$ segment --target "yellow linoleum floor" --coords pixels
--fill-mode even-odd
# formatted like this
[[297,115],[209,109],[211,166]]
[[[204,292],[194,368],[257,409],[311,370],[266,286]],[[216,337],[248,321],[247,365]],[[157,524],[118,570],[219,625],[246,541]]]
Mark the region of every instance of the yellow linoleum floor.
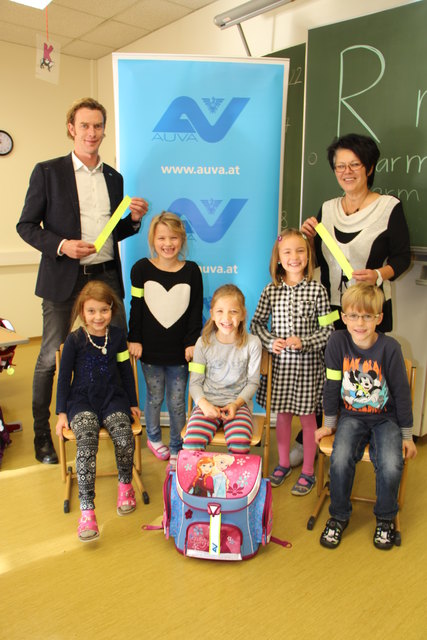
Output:
[[[59,467],[40,465],[33,457],[31,414],[31,377],[39,342],[34,341],[17,349],[15,376],[0,375],[0,401],[7,421],[22,419],[23,431],[12,435],[13,445],[6,450],[0,476],[1,497],[0,520],[1,545],[0,558],[0,639],[11,640],[67,640],[87,638],[91,640],[176,639],[292,640],[296,639],[325,640],[355,639],[424,640],[427,636],[427,491],[426,486],[427,438],[418,440],[418,457],[409,467],[407,495],[402,515],[402,546],[385,553],[373,548],[374,519],[371,505],[357,503],[340,547],[332,551],[321,548],[318,539],[328,512],[326,506],[312,532],[305,525],[316,498],[315,492],[304,498],[289,495],[297,470],[274,492],[274,536],[291,541],[291,550],[271,543],[248,562],[218,563],[182,557],[160,531],[141,531],[142,523],[159,523],[162,515],[162,488],[165,466],[143,447],[143,481],[151,499],[148,506],[139,501],[136,512],[124,518],[115,515],[116,479],[100,478],[97,483],[97,514],[101,535],[98,542],[84,545],[77,538],[78,500],[75,490],[69,515],[62,512],[63,489]],[[369,489],[374,476],[368,464],[357,475],[357,487]],[[113,463],[112,444],[104,442],[99,464]],[[273,431],[271,466],[276,462]]]

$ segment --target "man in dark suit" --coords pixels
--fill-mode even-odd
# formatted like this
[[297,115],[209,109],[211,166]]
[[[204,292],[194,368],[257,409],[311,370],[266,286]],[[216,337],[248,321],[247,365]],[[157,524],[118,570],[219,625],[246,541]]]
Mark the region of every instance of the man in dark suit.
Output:
[[[123,178],[115,169],[101,162],[98,151],[105,134],[106,110],[101,104],[89,97],[75,102],[67,114],[67,135],[74,140],[74,151],[67,156],[39,163],[35,167],[31,176],[23,210],[17,228],[19,236],[42,253],[35,293],[42,298],[43,330],[41,349],[36,364],[33,382],[33,409],[36,459],[47,464],[57,463],[58,459],[52,442],[49,421],[56,351],[68,333],[72,307],[78,293],[90,279],[105,280],[122,299],[124,292],[118,242],[136,233],[148,208],[147,202],[141,198],[132,198],[129,215],[121,220],[101,250],[97,253],[93,243],[123,198]],[[117,322],[126,329],[124,308]]]

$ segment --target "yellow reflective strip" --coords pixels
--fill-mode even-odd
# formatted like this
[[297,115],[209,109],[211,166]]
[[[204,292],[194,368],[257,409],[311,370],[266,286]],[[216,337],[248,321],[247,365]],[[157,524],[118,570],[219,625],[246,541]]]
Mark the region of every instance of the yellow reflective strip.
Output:
[[327,379],[332,380],[340,381],[342,378],[342,371],[338,370],[334,370],[327,368],[326,369],[326,375]]
[[145,289],[132,286],[131,287],[131,296],[137,298],[142,298],[144,295],[144,290]]
[[341,268],[344,274],[349,280],[352,278],[353,268],[336,242],[325,227],[322,222],[316,225],[315,229]]
[[335,320],[339,320],[339,314],[338,310],[336,310],[326,315],[318,317],[318,321],[320,326],[326,326],[332,324]]
[[104,228],[99,235],[95,241],[94,244],[96,250],[98,253],[118,223],[129,206],[131,202],[131,198],[126,195],[115,211],[110,218]]
[[116,356],[117,362],[123,362],[129,359],[130,358],[128,349],[127,351],[119,352]]
[[190,372],[194,372],[196,373],[203,374],[205,371],[205,365],[197,363],[191,362],[190,362],[188,367]]

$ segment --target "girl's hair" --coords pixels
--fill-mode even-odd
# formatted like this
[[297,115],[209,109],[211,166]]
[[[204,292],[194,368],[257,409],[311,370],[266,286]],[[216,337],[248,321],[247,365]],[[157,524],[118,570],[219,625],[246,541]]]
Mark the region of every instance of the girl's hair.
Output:
[[[335,157],[337,149],[344,149],[352,151],[358,158],[365,168],[367,176],[367,184],[368,188],[372,187],[374,181],[376,166],[380,156],[380,151],[376,143],[371,137],[353,133],[350,133],[334,139],[327,149],[327,154],[329,163],[333,171],[335,170]],[[373,171],[368,175],[371,170]]]
[[[213,469],[214,464],[212,459],[209,457],[201,457],[198,461],[196,467],[196,476],[193,481],[192,486],[195,487],[197,481],[202,477],[202,473],[201,466],[204,464],[211,464]],[[205,487],[206,485],[206,479],[211,473],[203,475],[203,483]]]
[[286,273],[280,262],[279,255],[279,251],[280,243],[284,241],[287,237],[295,236],[301,238],[305,243],[307,254],[307,265],[304,274],[308,281],[312,281],[314,269],[313,256],[309,241],[305,235],[297,229],[293,228],[288,228],[281,231],[273,246],[270,263],[270,272],[273,282],[276,287],[281,286],[283,277]]
[[157,227],[159,224],[163,224],[167,226],[169,230],[175,232],[181,239],[181,243],[180,255],[185,256],[187,248],[187,237],[184,223],[181,218],[177,215],[168,211],[163,211],[162,213],[155,216],[151,221],[148,233],[148,242],[150,249],[151,257],[154,258],[156,254],[154,246],[154,238]]
[[360,312],[371,313],[375,315],[382,312],[384,300],[384,295],[382,290],[375,285],[364,282],[360,282],[346,289],[342,297],[341,304],[344,314],[350,307]]
[[[226,284],[218,288],[213,294],[210,305],[210,310],[212,310],[221,297],[234,297],[244,316],[237,329],[237,335],[236,346],[240,348],[246,344],[248,339],[248,335],[246,325],[246,314],[245,297],[241,290],[236,286],[232,284]],[[211,317],[209,317],[202,331],[202,340],[205,345],[209,345],[212,334],[218,331],[215,324]]]
[[93,299],[99,302],[104,302],[111,307],[113,317],[118,310],[120,303],[119,299],[111,287],[102,281],[92,280],[86,284],[80,292],[74,304],[71,320],[71,327],[73,328],[74,324],[79,320],[83,324],[83,309],[84,305],[88,300]]

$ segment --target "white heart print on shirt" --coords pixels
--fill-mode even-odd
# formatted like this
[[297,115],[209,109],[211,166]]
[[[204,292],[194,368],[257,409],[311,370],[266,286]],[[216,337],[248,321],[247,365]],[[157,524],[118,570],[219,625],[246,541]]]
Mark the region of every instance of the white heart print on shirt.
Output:
[[189,305],[191,288],[189,284],[182,283],[178,284],[167,290],[159,283],[155,281],[146,281],[144,285],[144,298],[148,308],[152,314],[161,325],[167,329],[177,322],[185,312]]

